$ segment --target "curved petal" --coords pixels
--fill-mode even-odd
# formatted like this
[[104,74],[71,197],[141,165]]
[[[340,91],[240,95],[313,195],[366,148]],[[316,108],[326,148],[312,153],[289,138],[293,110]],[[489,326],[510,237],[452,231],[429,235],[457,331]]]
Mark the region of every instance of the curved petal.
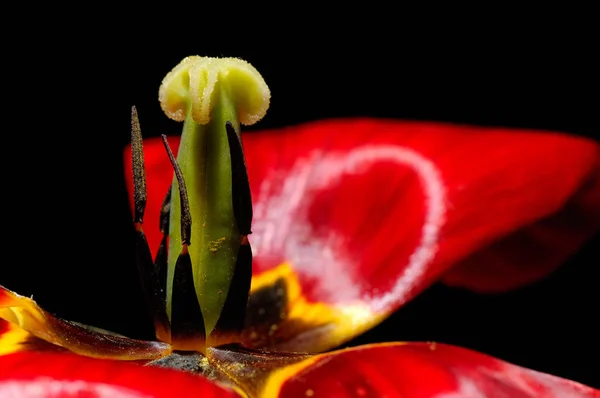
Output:
[[[296,351],[320,351],[336,346],[372,326],[456,266],[460,271],[446,276],[449,283],[492,292],[525,284],[548,273],[600,228],[599,145],[593,141],[558,133],[368,119],[317,121],[281,130],[245,134],[243,138],[254,205],[253,234],[249,237],[254,253],[254,272],[248,326],[244,334],[246,345]],[[148,205],[156,215],[172,174],[158,142],[145,142],[149,183]],[[146,230],[152,245],[156,248],[161,237]]]
[[[171,347],[164,343],[131,339],[126,337],[102,333],[53,316],[42,309],[31,299],[21,296],[5,288],[0,285],[0,321],[4,320],[0,327],[7,321],[13,325],[5,330],[5,335],[3,336],[0,328],[0,349],[8,353],[19,350],[26,344],[32,343],[41,348],[41,344],[38,339],[85,356],[129,360],[150,360],[168,355],[171,351]],[[32,336],[36,337],[36,340],[32,340]]]
[[0,357],[0,396],[25,398],[62,397],[131,398],[204,397],[240,397],[233,391],[211,382],[203,377],[177,371],[142,366],[118,361],[91,359],[68,353],[41,353],[23,352]]
[[384,397],[420,398],[425,397],[495,397],[532,398],[600,398],[600,391],[569,380],[517,366],[477,352],[458,347],[432,343],[390,343],[358,347],[315,356],[272,373],[263,383],[261,397]]

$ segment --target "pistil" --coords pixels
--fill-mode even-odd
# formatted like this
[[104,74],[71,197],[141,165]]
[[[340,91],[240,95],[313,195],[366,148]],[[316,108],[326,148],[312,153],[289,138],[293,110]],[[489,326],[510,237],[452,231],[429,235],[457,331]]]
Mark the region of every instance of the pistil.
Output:
[[176,275],[177,264],[183,249],[189,255],[193,277],[193,284],[200,308],[209,345],[215,345],[237,341],[243,322],[250,285],[252,256],[247,236],[250,232],[252,213],[250,192],[240,135],[240,124],[253,124],[265,114],[271,94],[259,73],[245,61],[231,58],[220,59],[196,57],[187,57],[164,78],[159,94],[162,108],[169,117],[184,123],[177,161],[187,188],[193,244],[186,244],[181,236],[182,203],[179,196],[178,180],[174,178],[169,206],[169,239],[166,284],[166,308],[172,323],[177,304],[174,299],[178,285]]

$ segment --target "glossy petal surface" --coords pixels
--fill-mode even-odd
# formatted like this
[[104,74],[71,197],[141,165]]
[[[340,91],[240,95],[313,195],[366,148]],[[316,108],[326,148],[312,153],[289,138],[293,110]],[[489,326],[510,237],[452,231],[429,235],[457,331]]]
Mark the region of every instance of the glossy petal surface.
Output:
[[176,371],[141,366],[136,364],[87,358],[68,353],[15,353],[0,358],[0,396],[7,398],[15,397],[24,398],[73,398],[77,397],[112,398],[223,397],[240,397],[237,393],[216,384],[202,377]]
[[[526,284],[550,272],[583,244],[600,226],[599,145],[592,141],[557,133],[369,119],[318,121],[284,129],[244,134],[243,139],[254,206],[253,234],[249,237],[254,253],[254,277],[245,340],[251,346],[297,351],[321,351],[336,346],[369,328],[444,275],[449,283],[483,291],[497,291]],[[149,194],[146,220],[158,223],[158,211],[173,174],[158,140],[145,142]],[[145,232],[155,251],[160,239],[159,230],[146,222]]]
[[[149,360],[162,357],[171,351],[171,347],[165,343],[137,340],[115,335],[100,333],[71,322],[63,320],[50,314],[39,307],[33,300],[19,295],[1,286],[0,287],[0,327],[4,327],[4,333],[0,328],[0,352],[8,353],[19,350],[25,344],[34,344],[41,347],[38,339],[85,356],[130,360]],[[6,321],[13,325],[7,326]]]
[[578,383],[513,365],[480,353],[457,347],[432,343],[391,343],[358,347],[316,356],[273,373],[264,386],[261,397],[370,397],[409,398],[454,397],[468,398],[499,397],[522,398],[600,398],[600,391]]

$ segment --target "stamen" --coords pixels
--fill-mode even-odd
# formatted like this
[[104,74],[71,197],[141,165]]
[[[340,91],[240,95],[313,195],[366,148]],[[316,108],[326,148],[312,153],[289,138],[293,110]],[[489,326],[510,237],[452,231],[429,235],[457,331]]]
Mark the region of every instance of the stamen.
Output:
[[146,182],[141,129],[135,105],[131,112],[131,135],[134,190],[134,210],[135,240],[134,253],[140,279],[145,296],[154,324],[156,337],[163,342],[170,342],[170,329],[166,309],[166,299],[165,286],[160,283],[159,279],[147,240],[143,231],[142,226],[146,203]]
[[134,223],[143,223],[143,219],[147,198],[145,169],[143,153],[143,149],[142,136],[136,107],[134,105],[131,110],[131,135],[132,157],[133,173],[134,195]]
[[191,258],[187,248],[190,244],[191,226],[191,215],[185,182],[179,166],[170,148],[166,136],[162,134],[162,139],[176,176],[180,195],[181,209],[181,226],[182,250],[176,261],[174,273],[172,299],[171,322],[172,345],[175,350],[193,351],[204,350],[206,338],[205,324],[195,289]]

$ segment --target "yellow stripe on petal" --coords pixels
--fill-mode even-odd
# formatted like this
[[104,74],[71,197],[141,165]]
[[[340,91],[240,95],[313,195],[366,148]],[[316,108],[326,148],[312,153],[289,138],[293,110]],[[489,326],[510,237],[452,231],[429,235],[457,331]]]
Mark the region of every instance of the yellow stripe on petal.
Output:
[[253,347],[295,352],[321,352],[340,345],[355,336],[369,329],[383,320],[386,314],[378,314],[371,310],[367,304],[358,302],[334,306],[319,302],[310,302],[303,293],[297,276],[290,264],[285,263],[259,275],[253,276],[246,324],[242,336],[245,345]]
[[16,325],[9,322],[3,319],[0,319],[0,356],[11,354],[20,351],[28,350],[39,351],[47,351],[51,350],[58,351],[63,351],[64,348],[49,343],[34,336]]
[[20,351],[22,344],[26,343],[29,336],[31,336],[29,333],[5,320],[0,319],[0,355],[6,355],[15,352]]
[[271,381],[273,373],[278,373],[280,369],[289,369],[299,362],[303,362],[312,355],[307,354],[276,352],[271,352],[264,350],[256,350],[250,349],[237,345],[231,345],[220,347],[208,347],[206,353],[209,362],[228,377],[239,386],[239,389],[249,397],[258,397],[264,389],[265,385]]
[[[288,380],[301,372],[305,369],[315,364],[321,357],[320,355],[316,355],[301,362],[282,368],[271,374],[269,378],[267,379],[259,396],[262,398],[275,398],[280,396],[281,388],[284,383]],[[304,394],[308,397],[312,396],[311,389],[307,388]]]
[[18,327],[7,321],[0,319],[0,355],[12,354],[12,353],[20,350],[19,346],[27,340],[27,338],[30,334]]
[[[31,299],[19,295],[5,288],[0,285],[0,318],[44,341],[82,355],[99,358],[107,358],[125,360],[151,360],[168,355],[171,351],[170,345],[160,342],[136,340],[121,336],[100,332],[56,317],[43,310]],[[14,344],[8,345],[10,341],[19,343],[19,334],[9,335],[12,340],[7,340],[6,351],[11,350]]]

